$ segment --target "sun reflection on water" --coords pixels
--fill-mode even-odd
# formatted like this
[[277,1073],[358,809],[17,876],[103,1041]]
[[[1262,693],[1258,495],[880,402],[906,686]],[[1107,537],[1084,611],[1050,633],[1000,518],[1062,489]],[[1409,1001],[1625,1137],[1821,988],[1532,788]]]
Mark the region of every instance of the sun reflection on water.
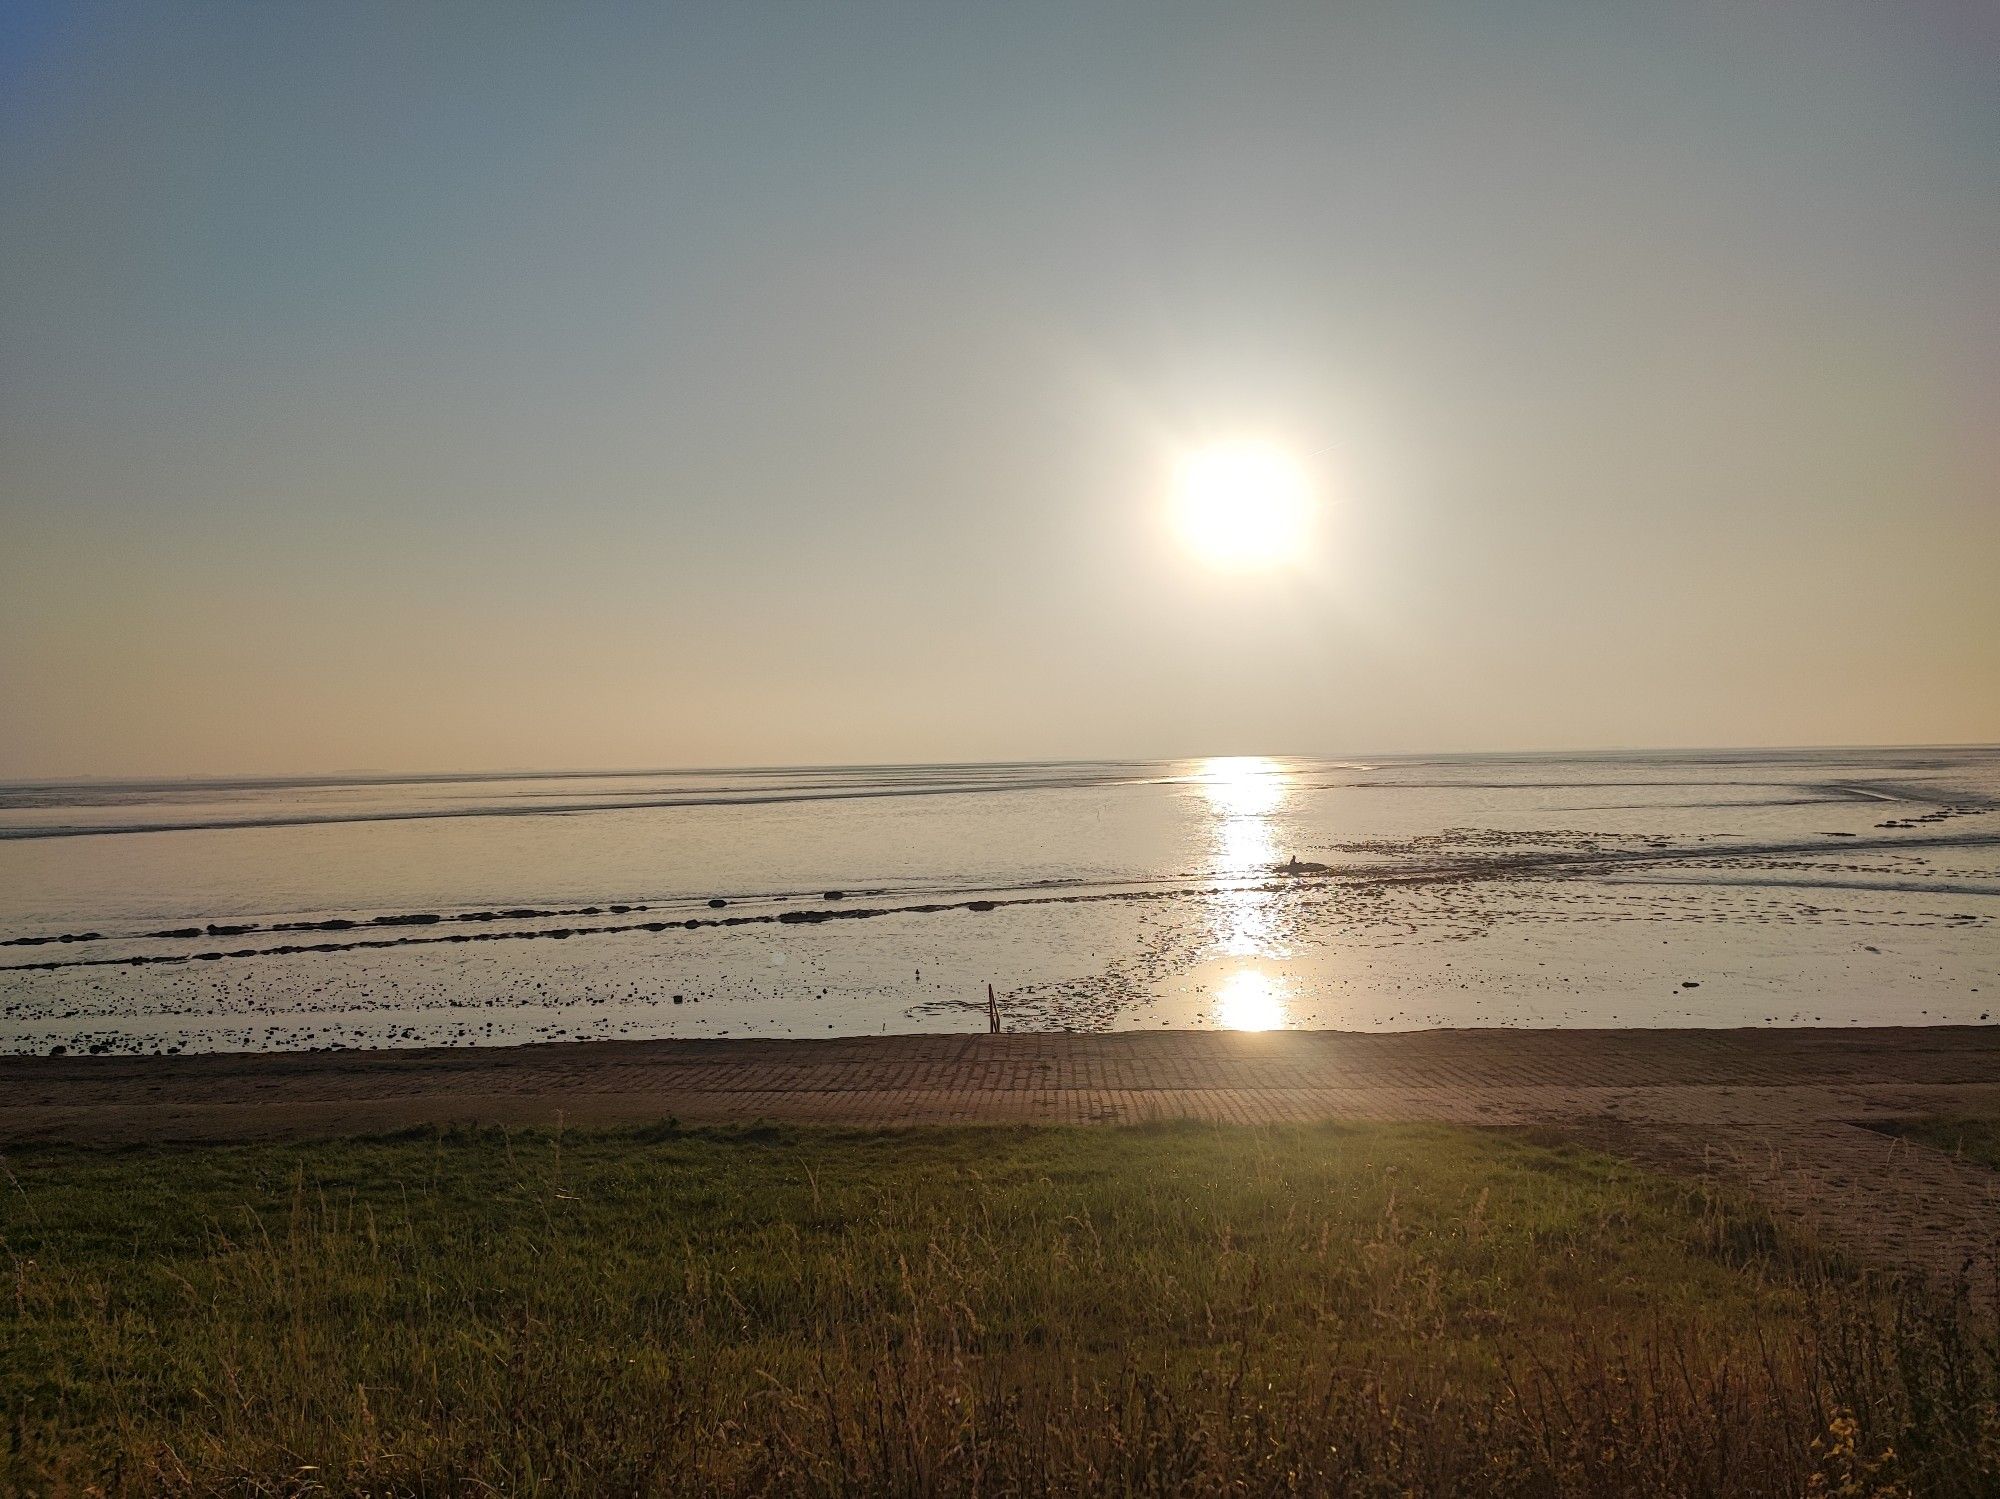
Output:
[[1267,757],[1217,757],[1203,762],[1194,781],[1207,801],[1212,818],[1213,866],[1216,872],[1229,875],[1263,873],[1278,861],[1271,819],[1286,797],[1285,768]]
[[1290,1023],[1283,980],[1255,969],[1245,969],[1231,974],[1216,990],[1216,1020],[1223,1028],[1241,1031],[1261,1031],[1285,1027]]
[[[1278,861],[1272,818],[1287,794],[1283,766],[1265,757],[1220,757],[1204,761],[1197,778],[1212,816],[1212,868],[1216,874],[1235,879],[1266,873]],[[1217,895],[1215,950],[1236,957],[1280,956],[1270,924],[1270,895],[1260,889],[1226,889]]]
[[[1290,792],[1287,767],[1274,760],[1260,756],[1218,757],[1202,762],[1194,781],[1207,802],[1211,820],[1211,873],[1238,882],[1267,874],[1281,859],[1273,820]],[[1261,887],[1225,887],[1213,895],[1214,926],[1210,952],[1233,959],[1283,959],[1290,956],[1274,925],[1278,896]],[[1265,1030],[1289,1024],[1284,981],[1256,968],[1243,968],[1226,976],[1215,989],[1217,1023],[1235,1030]]]
[[1266,818],[1277,809],[1285,795],[1284,768],[1276,761],[1260,756],[1225,756],[1204,760],[1195,779],[1214,810],[1221,816]]

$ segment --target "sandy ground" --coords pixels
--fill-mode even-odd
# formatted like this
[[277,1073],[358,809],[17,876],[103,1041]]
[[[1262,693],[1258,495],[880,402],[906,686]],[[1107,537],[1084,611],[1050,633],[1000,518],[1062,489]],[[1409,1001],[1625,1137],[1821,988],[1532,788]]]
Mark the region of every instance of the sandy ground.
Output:
[[127,1057],[0,1057],[0,1140],[117,1144],[355,1134],[419,1125],[770,1121],[887,1127],[951,1123],[1094,1123],[1190,1118],[1253,1124],[1329,1120],[1555,1126],[1674,1169],[1703,1171],[1751,1189],[1778,1211],[1865,1258],[1943,1275],[1991,1269],[2000,1239],[2000,1175],[1860,1126],[1924,1113],[2000,1108],[2000,1027],[1848,1029],[1191,1033],[889,1037],[810,1041],[637,1041],[499,1048]]

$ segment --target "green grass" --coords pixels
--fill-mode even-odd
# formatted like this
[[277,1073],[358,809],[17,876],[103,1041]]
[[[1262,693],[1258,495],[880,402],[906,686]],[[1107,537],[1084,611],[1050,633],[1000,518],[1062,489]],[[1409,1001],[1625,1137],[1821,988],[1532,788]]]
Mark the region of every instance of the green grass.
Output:
[[24,1149],[5,1156],[0,1315],[0,1492],[1025,1492],[1804,1493],[1817,1481],[1973,1494],[2000,1484],[1995,1348],[1964,1311],[1920,1297],[1891,1298],[1833,1274],[1742,1206],[1589,1152],[1446,1128],[1160,1128],[1071,1130],[478,1132],[319,1144],[130,1150]]
[[2000,1113],[1986,1115],[1950,1114],[1899,1122],[1887,1127],[1887,1132],[1927,1144],[1991,1169],[2000,1170]]

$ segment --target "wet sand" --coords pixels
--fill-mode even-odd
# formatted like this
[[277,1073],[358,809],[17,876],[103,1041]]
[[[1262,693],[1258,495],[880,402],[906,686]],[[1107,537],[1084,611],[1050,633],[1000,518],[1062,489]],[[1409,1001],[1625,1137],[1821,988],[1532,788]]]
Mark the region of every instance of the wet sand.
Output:
[[1014,1029],[1035,1032],[1971,1024],[1994,1018],[2000,903],[2000,749],[1403,758],[1361,763],[1253,756],[1177,762],[863,768],[421,780],[0,787],[0,1053],[128,1056],[637,1040],[782,1039],[982,1031],[989,983]]

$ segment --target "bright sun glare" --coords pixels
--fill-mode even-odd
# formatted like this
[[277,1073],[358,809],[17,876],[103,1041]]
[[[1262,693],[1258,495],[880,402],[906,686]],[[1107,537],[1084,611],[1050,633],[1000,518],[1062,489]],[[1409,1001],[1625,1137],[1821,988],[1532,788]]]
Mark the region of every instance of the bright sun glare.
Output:
[[1258,970],[1237,971],[1223,982],[1217,992],[1217,1021],[1223,1028],[1241,1031],[1262,1031],[1282,1028],[1288,1023],[1283,991],[1278,981]]
[[1283,450],[1264,442],[1217,443],[1191,452],[1179,463],[1174,481],[1173,520],[1181,539],[1198,557],[1217,567],[1240,570],[1267,569],[1299,559],[1304,553],[1313,510],[1311,486],[1303,468]]

